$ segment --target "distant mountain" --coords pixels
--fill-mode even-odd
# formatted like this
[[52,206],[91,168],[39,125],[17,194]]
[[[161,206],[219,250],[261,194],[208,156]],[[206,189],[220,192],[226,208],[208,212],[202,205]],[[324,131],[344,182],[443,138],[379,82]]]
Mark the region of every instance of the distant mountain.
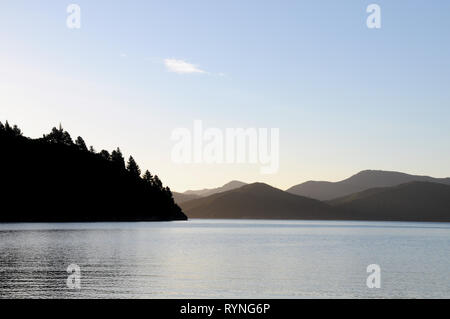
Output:
[[190,195],[196,195],[200,197],[203,197],[218,193],[219,193],[231,190],[236,189],[245,185],[247,185],[246,183],[238,181],[232,181],[220,187],[211,189],[195,190],[189,190],[183,193],[183,194]]
[[201,196],[193,194],[187,194],[175,192],[172,192],[173,197],[175,202],[178,204],[195,199],[201,198]]
[[376,170],[365,170],[342,181],[336,182],[314,181],[310,181],[291,187],[286,191],[290,193],[320,200],[329,200],[340,197],[363,191],[367,189],[379,187],[387,187],[394,186],[415,181],[431,182],[436,183],[450,184],[450,178],[435,178],[427,176],[423,176],[411,175],[399,172],[384,171]]
[[181,203],[182,210],[191,218],[232,219],[289,219],[312,220],[359,220],[414,221],[450,221],[450,185],[440,183],[422,182],[412,182],[391,187],[374,188],[326,202],[316,200],[292,194],[272,187],[266,184],[258,183],[250,184],[230,191],[219,193]]
[[291,194],[262,183],[254,183],[233,190],[220,193],[182,203],[181,206],[184,212],[191,218],[212,218],[235,219],[331,219],[335,217],[333,209],[326,204],[319,201]]
[[119,149],[110,154],[105,150],[98,153],[93,149],[88,150],[81,136],[74,142],[68,133],[61,128],[54,128],[50,134],[38,139],[31,139],[23,136],[19,128],[10,126],[6,121],[5,126],[0,122],[0,199],[1,203],[0,222],[82,222],[105,221],[156,221],[185,220],[186,218],[179,206],[175,204],[170,189],[162,184],[157,176],[153,176],[147,171],[141,178],[141,171],[131,156],[127,165]]
[[413,221],[445,221],[450,222],[450,185],[440,183],[422,182],[412,182],[392,187],[374,188],[327,202],[342,211],[347,216],[358,219],[369,220],[390,220]]

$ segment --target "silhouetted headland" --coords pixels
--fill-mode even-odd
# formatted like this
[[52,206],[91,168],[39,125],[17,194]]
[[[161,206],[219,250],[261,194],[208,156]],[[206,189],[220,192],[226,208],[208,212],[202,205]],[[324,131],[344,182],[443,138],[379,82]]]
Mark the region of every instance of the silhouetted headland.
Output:
[[60,126],[41,138],[33,139],[25,137],[17,126],[0,123],[0,197],[1,201],[0,222],[85,222],[108,221],[167,221],[188,219],[174,201],[171,190],[163,185],[158,176],[154,176],[147,170],[142,176],[138,165],[131,156],[126,164],[119,147],[110,153],[105,150],[96,152],[92,146],[88,149],[83,139],[79,136],[74,142],[69,133]]

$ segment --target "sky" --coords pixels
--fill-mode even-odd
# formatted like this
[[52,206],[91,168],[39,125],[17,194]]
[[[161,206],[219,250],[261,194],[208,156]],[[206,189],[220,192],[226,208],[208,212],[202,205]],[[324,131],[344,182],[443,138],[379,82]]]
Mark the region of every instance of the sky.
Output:
[[[365,169],[393,170],[438,177],[450,177],[450,2],[408,0],[386,1],[270,1],[208,1],[204,0],[130,1],[15,1],[1,1],[0,8],[0,120],[18,124],[27,136],[38,137],[60,123],[74,138],[80,135],[97,150],[120,147],[126,156],[133,155],[143,170],[147,168],[175,191],[216,187],[232,180],[265,182],[282,189],[309,180],[338,181]],[[279,128],[279,170],[273,174],[261,174],[259,164],[176,163],[170,158],[174,145],[171,135],[178,127],[193,130],[194,120],[202,120],[203,126],[224,130],[228,128]],[[366,24],[368,4],[377,3],[381,9],[381,29],[369,29]],[[73,2],[81,8],[81,28],[67,28],[67,8]]]

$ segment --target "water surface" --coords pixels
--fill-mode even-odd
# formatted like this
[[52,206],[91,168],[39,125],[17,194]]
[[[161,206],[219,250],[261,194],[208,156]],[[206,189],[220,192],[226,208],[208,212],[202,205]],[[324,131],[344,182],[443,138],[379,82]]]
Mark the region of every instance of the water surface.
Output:
[[[5,298],[390,298],[450,298],[450,223],[438,223],[295,221],[215,220],[192,220],[187,222],[153,223],[79,223],[57,224],[0,224],[0,297]],[[369,289],[366,285],[366,267],[370,264],[381,265],[381,289]],[[81,290],[71,290],[66,286],[67,268],[72,263],[81,267]]]

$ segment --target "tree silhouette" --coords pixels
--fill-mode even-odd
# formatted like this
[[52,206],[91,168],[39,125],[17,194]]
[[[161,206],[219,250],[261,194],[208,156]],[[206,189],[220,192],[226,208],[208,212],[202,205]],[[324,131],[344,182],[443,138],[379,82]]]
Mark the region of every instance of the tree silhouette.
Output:
[[155,175],[153,179],[154,183],[153,181],[153,185],[159,190],[162,190],[163,189],[163,185],[161,181],[157,175]]
[[22,132],[21,131],[17,126],[18,125],[14,125],[13,128],[13,135],[16,136],[22,136]]
[[[153,176],[147,169],[141,178],[141,170],[131,155],[126,166],[122,151],[118,148],[111,153],[104,149],[98,154],[91,145],[88,152],[83,138],[79,137],[73,142],[69,133],[60,126],[52,128],[51,132],[38,139],[25,138],[17,125],[11,126],[6,120],[5,124],[0,122],[0,148],[5,156],[0,156],[0,175],[2,179],[0,190],[2,197],[2,212],[0,216],[0,222],[38,222],[81,221],[130,221],[179,220],[186,219],[179,206],[174,203],[171,190],[164,186],[157,176]],[[76,196],[71,198],[69,194]]]
[[77,146],[79,150],[84,151],[88,151],[87,147],[85,143],[85,142],[82,137],[78,136],[75,142],[76,147]]
[[109,152],[105,150],[103,150],[98,154],[104,159],[105,159],[109,161],[111,160],[111,156]]
[[15,124],[12,128],[10,125],[8,122],[9,121],[6,121],[4,126],[0,121],[0,132],[1,132],[6,135],[11,136],[17,137],[22,136],[22,132]]
[[153,177],[151,173],[147,170],[146,170],[143,176],[143,179],[145,183],[149,186],[153,186]]
[[5,125],[5,132],[8,134],[10,134],[12,131],[11,125],[10,127],[8,120],[7,122],[6,120]]
[[63,128],[60,123],[58,130],[55,126],[49,134],[43,136],[43,140],[48,143],[65,145],[69,146],[74,145],[73,141],[70,135],[66,130],[65,132]]
[[130,156],[127,165],[127,170],[134,176],[140,178],[141,172],[139,167],[132,156]]
[[115,149],[117,150],[112,151],[111,156],[111,160],[117,167],[125,169],[125,160],[119,148]]

